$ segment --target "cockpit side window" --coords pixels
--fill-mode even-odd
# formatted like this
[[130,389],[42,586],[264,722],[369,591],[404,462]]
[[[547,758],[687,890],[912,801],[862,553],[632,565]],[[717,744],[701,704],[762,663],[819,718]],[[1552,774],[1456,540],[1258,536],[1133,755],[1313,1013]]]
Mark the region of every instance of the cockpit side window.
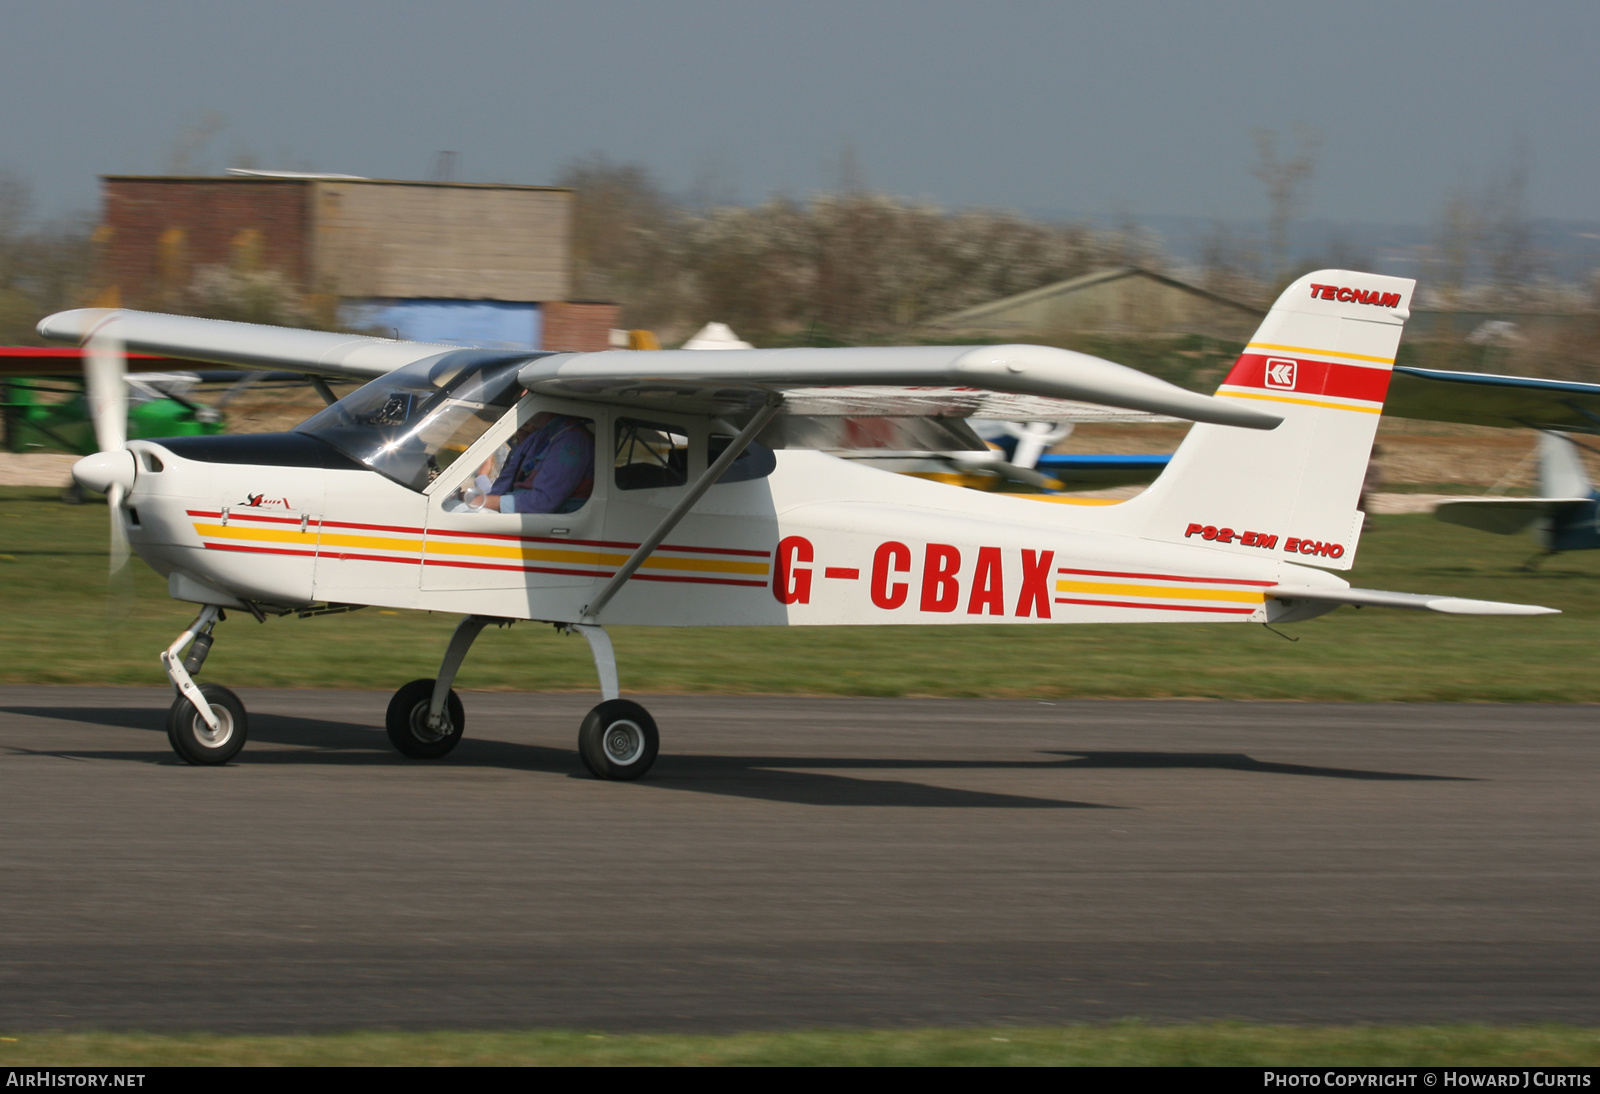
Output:
[[[776,454],[769,448],[756,442],[751,442],[718,479],[717,485],[748,481],[767,477],[776,469]],[[709,438],[707,458],[708,465],[720,457],[734,438],[723,434],[712,434]]]
[[614,424],[615,447],[614,482],[619,491],[684,486],[688,479],[688,439],[677,426],[628,418],[617,418]]

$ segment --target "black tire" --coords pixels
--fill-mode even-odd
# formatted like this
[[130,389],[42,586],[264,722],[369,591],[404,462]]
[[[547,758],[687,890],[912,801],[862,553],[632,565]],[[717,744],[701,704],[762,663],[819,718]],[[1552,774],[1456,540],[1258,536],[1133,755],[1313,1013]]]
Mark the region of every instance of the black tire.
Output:
[[603,702],[590,711],[580,728],[578,744],[580,756],[588,770],[598,778],[610,780],[634,780],[644,775],[654,763],[659,749],[659,735],[652,717],[642,706],[627,700],[616,699]]
[[393,696],[386,712],[386,728],[390,741],[401,754],[413,759],[438,759],[452,751],[461,739],[464,729],[464,708],[454,689],[448,693],[445,710],[446,726],[441,730],[430,729],[425,723],[435,684],[434,679],[419,679],[404,685]]
[[204,685],[199,690],[221,724],[218,731],[212,731],[189,698],[179,696],[170,707],[167,725],[169,741],[175,753],[186,762],[193,765],[206,766],[225,764],[235,757],[247,742],[248,720],[244,705],[230,689],[216,685]]

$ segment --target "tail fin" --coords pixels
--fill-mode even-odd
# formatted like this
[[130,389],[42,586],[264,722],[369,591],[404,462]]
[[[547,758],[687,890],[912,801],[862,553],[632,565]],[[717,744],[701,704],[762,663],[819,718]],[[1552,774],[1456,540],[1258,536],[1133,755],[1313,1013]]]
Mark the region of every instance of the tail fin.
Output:
[[1575,444],[1563,434],[1546,431],[1539,435],[1539,488],[1541,496],[1547,498],[1583,498],[1593,495],[1593,487]]
[[1254,401],[1285,419],[1275,430],[1263,431],[1195,424],[1163,473],[1147,492],[1119,507],[1143,538],[1189,543],[1258,557],[1268,553],[1335,569],[1348,569],[1353,562],[1363,516],[1356,508],[1415,281],[1340,270],[1323,270],[1303,277],[1284,290],[1216,395]]

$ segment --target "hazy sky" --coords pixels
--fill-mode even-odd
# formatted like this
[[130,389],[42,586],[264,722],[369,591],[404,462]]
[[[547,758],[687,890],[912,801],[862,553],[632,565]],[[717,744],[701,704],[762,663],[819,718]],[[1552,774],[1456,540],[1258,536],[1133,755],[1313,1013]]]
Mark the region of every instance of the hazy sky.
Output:
[[1261,216],[1262,186],[1250,176],[1252,129],[1311,125],[1322,139],[1304,216],[1400,223],[1432,221],[1446,192],[1503,173],[1521,140],[1531,168],[1527,207],[1533,215],[1600,219],[1600,2],[1547,2],[1093,3],[768,0],[344,2],[0,2],[0,167],[29,180],[45,213],[92,208],[98,173],[167,173],[185,137],[214,115],[224,124],[196,159],[213,171],[248,153],[258,165],[428,179],[440,149],[459,152],[457,179],[547,184],[571,159],[592,151],[647,165],[679,193],[709,179],[713,192],[751,202],[778,190],[800,196],[836,183],[842,149],[853,146],[869,186],[949,206],[982,205],[1106,215]]

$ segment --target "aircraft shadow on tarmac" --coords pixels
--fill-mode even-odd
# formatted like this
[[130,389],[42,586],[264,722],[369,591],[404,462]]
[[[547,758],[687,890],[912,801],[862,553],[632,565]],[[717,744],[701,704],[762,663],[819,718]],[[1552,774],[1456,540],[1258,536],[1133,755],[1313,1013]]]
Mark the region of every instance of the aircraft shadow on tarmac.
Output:
[[[1394,781],[1475,781],[1458,777],[1265,762],[1237,753],[1072,750],[1044,752],[1054,760],[939,760],[686,754],[664,754],[642,786],[798,804],[956,808],[1119,808],[1094,803],[936,786],[917,782],[851,777],[843,772],[915,772],[1196,769],[1340,779]],[[246,750],[240,765],[417,765],[394,754],[382,730],[326,720],[263,713],[252,716],[249,736],[254,744],[291,746]],[[467,737],[440,766],[533,771],[587,778],[575,750]],[[0,707],[0,712],[90,725],[165,733],[165,711],[148,708],[54,708]],[[163,741],[162,749],[11,749],[74,759],[179,764]]]

